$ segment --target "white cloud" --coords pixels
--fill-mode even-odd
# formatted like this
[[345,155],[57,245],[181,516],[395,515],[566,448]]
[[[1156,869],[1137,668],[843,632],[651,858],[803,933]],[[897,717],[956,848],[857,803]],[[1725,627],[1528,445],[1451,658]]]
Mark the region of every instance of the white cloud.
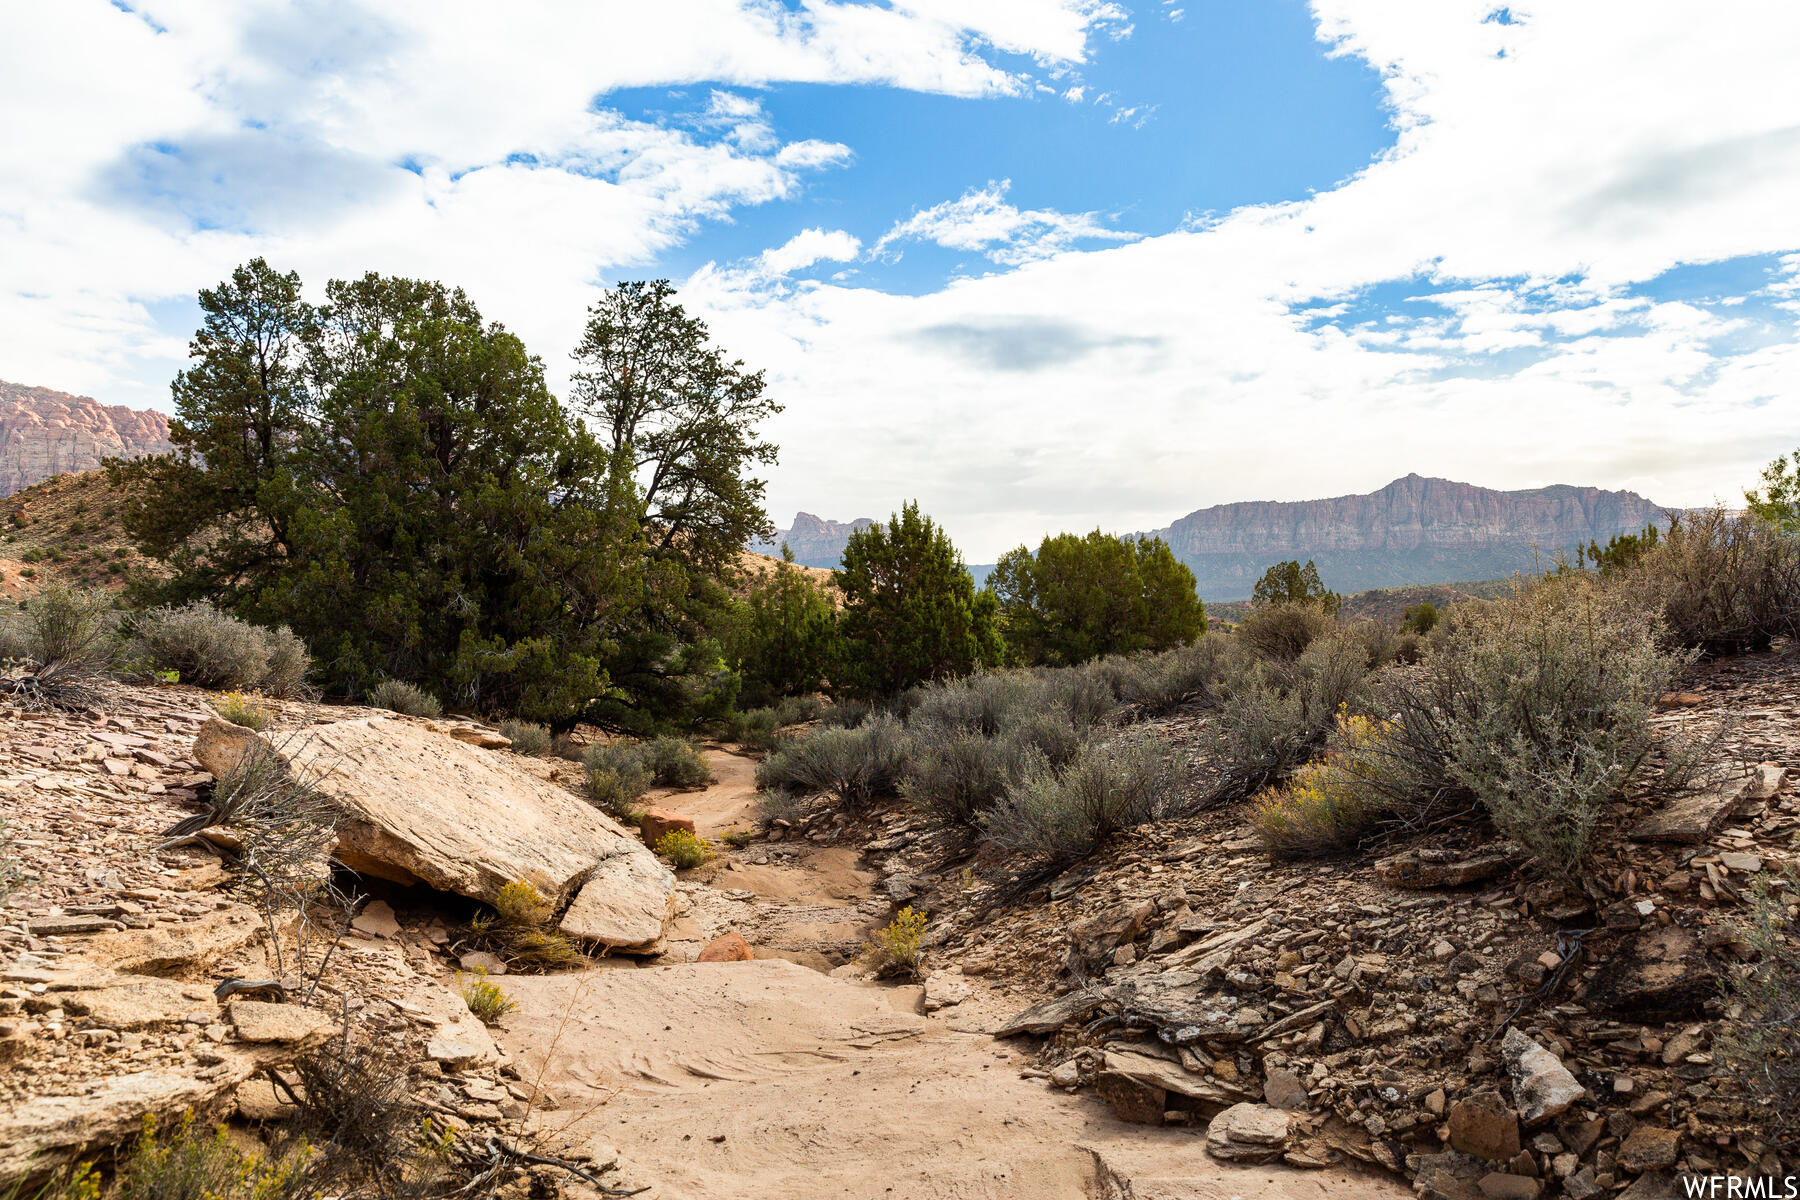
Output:
[[895,244],[913,240],[928,241],[950,249],[980,252],[996,263],[1013,266],[1058,254],[1086,241],[1130,241],[1138,235],[1106,227],[1095,213],[1067,214],[1049,210],[1020,210],[1005,200],[1011,180],[1002,180],[967,192],[958,199],[937,204],[895,224],[874,246],[874,254],[882,254]]
[[785,275],[812,266],[821,261],[846,262],[855,259],[861,248],[860,240],[846,231],[812,228],[801,232],[779,247],[764,251],[760,257],[762,267],[773,275]]

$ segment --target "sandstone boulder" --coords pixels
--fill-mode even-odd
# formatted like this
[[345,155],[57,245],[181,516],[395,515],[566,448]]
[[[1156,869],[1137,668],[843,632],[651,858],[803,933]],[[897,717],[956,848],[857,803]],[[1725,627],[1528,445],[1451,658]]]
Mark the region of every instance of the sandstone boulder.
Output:
[[1215,1116],[1207,1128],[1207,1151],[1212,1157],[1229,1162],[1266,1162],[1278,1156],[1286,1146],[1290,1134],[1291,1120],[1287,1112],[1264,1105],[1239,1102]]
[[722,962],[751,961],[755,958],[750,946],[742,936],[734,932],[728,932],[709,943],[701,952],[697,961],[702,962]]
[[1498,1092],[1480,1092],[1456,1102],[1451,1109],[1449,1121],[1449,1143],[1455,1150],[1490,1161],[1507,1162],[1518,1154],[1521,1148],[1519,1123],[1517,1113],[1505,1104]]
[[1720,786],[1691,795],[1670,798],[1658,809],[1631,829],[1629,835],[1632,840],[1693,845],[1706,841],[1748,800],[1752,798],[1762,780],[1760,772],[1730,781]]
[[666,834],[677,829],[692,833],[697,832],[693,818],[654,805],[645,809],[638,823],[639,832],[646,844],[653,846]]
[[1445,850],[1415,849],[1380,860],[1374,865],[1377,878],[1390,887],[1416,889],[1463,886],[1487,880],[1501,872],[1510,863],[1507,855],[1495,851],[1463,856]]
[[648,850],[631,838],[628,849],[618,850],[593,869],[559,924],[562,932],[580,940],[630,952],[654,951],[674,910],[675,878]]

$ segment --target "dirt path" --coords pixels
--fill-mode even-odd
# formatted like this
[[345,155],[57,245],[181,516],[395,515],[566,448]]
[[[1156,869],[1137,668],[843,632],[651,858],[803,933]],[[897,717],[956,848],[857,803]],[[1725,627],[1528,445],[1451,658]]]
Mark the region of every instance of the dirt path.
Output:
[[[1022,1200],[1271,1197],[1277,1200],[1384,1200],[1408,1194],[1387,1181],[1278,1168],[1224,1166],[1205,1155],[1203,1130],[1122,1124],[1101,1102],[1063,1095],[1034,1075],[1021,1048],[983,1033],[1011,1008],[985,991],[938,1017],[919,1014],[921,988],[875,986],[843,964],[890,908],[855,850],[800,843],[753,844],[682,880],[680,915],[661,963],[632,967],[623,963],[571,976],[512,977],[504,986],[519,1008],[505,1019],[501,1037],[528,1080],[538,1075],[560,1108],[543,1116],[544,1126],[587,1141],[597,1161],[618,1158],[624,1179],[652,1186],[646,1200],[740,1200],[847,1197],[893,1200]],[[705,836],[754,824],[753,761],[720,750],[707,751],[716,781],[704,791],[654,796],[653,801],[692,817]],[[693,963],[708,939],[730,929],[755,946],[756,962]]]

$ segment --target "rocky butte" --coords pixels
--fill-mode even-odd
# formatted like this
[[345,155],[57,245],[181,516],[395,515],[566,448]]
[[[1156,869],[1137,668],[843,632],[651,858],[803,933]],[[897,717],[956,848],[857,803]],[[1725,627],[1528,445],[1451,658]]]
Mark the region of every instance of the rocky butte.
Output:
[[55,475],[95,469],[108,457],[133,458],[170,451],[168,419],[161,413],[102,405],[93,398],[0,381],[0,496],[7,496]]
[[1563,485],[1516,491],[1501,491],[1411,473],[1373,493],[1299,502],[1242,502],[1200,509],[1155,532],[1193,569],[1203,599],[1246,599],[1267,566],[1285,559],[1314,560],[1326,584],[1340,592],[1407,585],[1501,578],[1548,560],[1552,553],[1666,521],[1668,510],[1632,492]]
[[778,555],[784,542],[791,550],[795,561],[803,565],[824,568],[837,568],[851,533],[867,529],[875,523],[871,518],[860,518],[848,523],[823,519],[807,512],[797,512],[789,528],[778,531],[770,542],[754,544],[749,548],[758,553]]

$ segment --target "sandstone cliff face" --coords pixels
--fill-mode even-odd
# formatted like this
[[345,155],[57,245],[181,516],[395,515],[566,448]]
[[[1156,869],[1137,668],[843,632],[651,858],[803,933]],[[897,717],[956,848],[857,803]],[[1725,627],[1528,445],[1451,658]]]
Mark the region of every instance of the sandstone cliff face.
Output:
[[58,474],[96,469],[106,457],[132,458],[170,451],[168,420],[162,413],[102,405],[91,398],[0,381],[0,496],[9,495]]
[[1634,493],[1563,485],[1509,492],[1412,474],[1374,493],[1302,502],[1259,502],[1228,504],[1196,511],[1158,532],[1195,572],[1203,598],[1245,598],[1266,567],[1283,559],[1314,560],[1329,587],[1342,591],[1501,577],[1533,566],[1534,549],[1546,562],[1551,553],[1665,521],[1667,510]]
[[778,531],[772,541],[751,546],[755,552],[779,556],[781,545],[785,542],[793,553],[795,562],[811,567],[837,568],[851,533],[869,528],[875,522],[868,518],[860,518],[848,523],[823,519],[810,513],[798,512],[789,529]]

